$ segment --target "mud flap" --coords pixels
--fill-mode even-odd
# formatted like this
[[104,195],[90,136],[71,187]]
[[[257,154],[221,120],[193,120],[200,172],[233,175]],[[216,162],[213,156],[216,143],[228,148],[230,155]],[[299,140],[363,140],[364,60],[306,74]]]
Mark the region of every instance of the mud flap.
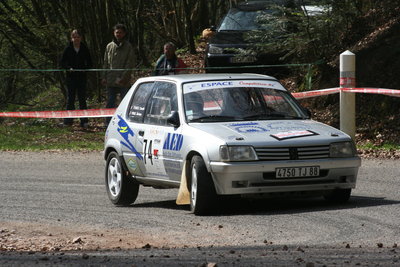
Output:
[[190,192],[188,191],[186,175],[186,162],[188,161],[184,161],[183,169],[182,171],[180,185],[176,201],[177,206],[178,205],[186,205],[190,204]]

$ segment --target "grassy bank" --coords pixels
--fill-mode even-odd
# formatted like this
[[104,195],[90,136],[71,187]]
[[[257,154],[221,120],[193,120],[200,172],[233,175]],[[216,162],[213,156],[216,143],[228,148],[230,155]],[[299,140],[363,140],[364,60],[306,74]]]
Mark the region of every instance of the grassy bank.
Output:
[[0,150],[12,150],[27,151],[50,150],[102,150],[104,143],[104,135],[105,129],[96,126],[92,126],[87,129],[82,129],[77,121],[73,127],[62,127],[58,126],[59,122],[54,120],[45,120],[22,119],[18,120],[4,121],[0,124]]
[[[105,129],[99,126],[103,125],[104,119],[91,119],[89,129],[82,129],[79,125],[79,121],[75,120],[74,126],[70,127],[59,127],[60,121],[51,119],[47,120],[29,119],[3,119],[0,123],[0,150],[7,151],[30,151],[53,150],[91,151],[99,151],[103,150]],[[382,140],[378,143],[364,138],[357,136],[357,146],[360,156],[364,158],[375,158],[400,159],[400,145],[396,142],[391,142],[391,140]]]

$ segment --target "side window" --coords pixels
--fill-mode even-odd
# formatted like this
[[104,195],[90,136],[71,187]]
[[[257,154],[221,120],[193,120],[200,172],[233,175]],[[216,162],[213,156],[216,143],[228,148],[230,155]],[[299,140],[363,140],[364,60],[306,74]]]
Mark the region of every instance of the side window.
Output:
[[141,123],[143,122],[143,118],[145,111],[146,105],[150,95],[151,95],[153,83],[152,82],[150,83],[146,83],[140,84],[133,95],[130,105],[129,110],[128,116],[130,121],[135,122]]
[[167,119],[171,112],[177,110],[178,103],[177,105],[176,84],[165,82],[156,82],[154,88],[154,94],[150,97],[148,105],[146,111],[144,122],[149,124],[162,125],[167,125]]

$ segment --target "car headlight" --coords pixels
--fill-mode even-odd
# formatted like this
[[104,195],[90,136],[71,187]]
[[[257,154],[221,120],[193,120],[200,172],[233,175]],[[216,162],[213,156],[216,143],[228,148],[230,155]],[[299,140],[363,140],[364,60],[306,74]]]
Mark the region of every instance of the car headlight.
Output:
[[213,45],[210,45],[208,51],[208,53],[213,54],[222,54],[223,52],[223,48]]
[[220,157],[222,161],[252,161],[257,160],[257,156],[253,147],[251,146],[230,146],[222,145],[224,146],[220,146]]
[[354,143],[349,141],[350,142],[344,142],[332,143],[330,146],[330,157],[351,157],[355,156],[356,152],[355,146]]

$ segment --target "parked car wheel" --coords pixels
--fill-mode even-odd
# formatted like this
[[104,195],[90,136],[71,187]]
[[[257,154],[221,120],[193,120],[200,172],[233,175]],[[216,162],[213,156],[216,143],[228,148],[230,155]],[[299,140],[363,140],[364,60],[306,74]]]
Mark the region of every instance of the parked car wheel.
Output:
[[138,195],[139,188],[139,184],[126,174],[127,172],[119,156],[116,152],[111,152],[107,159],[105,174],[105,180],[108,196],[112,203],[116,205],[129,205],[133,203],[136,199]]
[[191,161],[190,176],[190,205],[191,211],[196,215],[205,215],[212,212],[216,201],[216,193],[213,181],[211,175],[208,171],[203,160],[200,156],[194,156]]
[[352,189],[336,189],[334,190],[333,190],[329,193],[325,195],[324,196],[325,200],[332,203],[343,203],[347,202],[350,198]]

